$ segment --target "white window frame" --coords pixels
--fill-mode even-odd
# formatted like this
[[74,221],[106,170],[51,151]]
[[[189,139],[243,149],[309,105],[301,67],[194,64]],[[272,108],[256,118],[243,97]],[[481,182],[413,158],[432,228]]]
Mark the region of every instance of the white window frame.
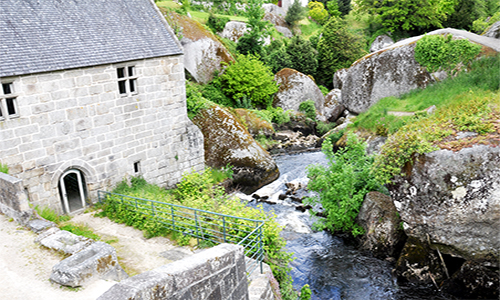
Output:
[[135,65],[123,65],[116,68],[117,72],[116,73],[117,75],[118,89],[120,96],[124,97],[134,95],[138,93],[137,78],[138,78],[136,69]]
[[[20,117],[19,112],[17,100],[18,95],[15,93],[14,86],[13,82],[2,82],[0,90],[0,122],[8,119],[12,119]],[[12,106],[14,110],[14,113],[9,113],[9,107],[7,101],[12,101]],[[10,92],[6,94],[5,86],[9,86]]]

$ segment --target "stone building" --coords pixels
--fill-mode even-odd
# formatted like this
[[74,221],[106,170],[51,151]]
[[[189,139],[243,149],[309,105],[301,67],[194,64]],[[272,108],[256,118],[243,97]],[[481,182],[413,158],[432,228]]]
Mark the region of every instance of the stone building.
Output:
[[152,0],[2,0],[0,10],[0,163],[8,166],[10,175],[21,179],[31,204],[51,207],[61,213],[70,213],[80,209],[96,199],[97,189],[108,190],[125,178],[140,175],[150,182],[169,187],[178,182],[185,171],[200,170],[204,167],[203,137],[199,129],[187,118],[182,47]]

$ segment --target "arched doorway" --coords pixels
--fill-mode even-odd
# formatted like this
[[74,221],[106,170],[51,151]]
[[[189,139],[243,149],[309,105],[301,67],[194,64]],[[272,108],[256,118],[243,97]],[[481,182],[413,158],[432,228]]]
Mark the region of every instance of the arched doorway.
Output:
[[82,172],[76,169],[72,169],[67,171],[60,177],[59,184],[59,188],[61,195],[62,203],[65,213],[70,213],[83,208],[87,205],[85,205],[86,193],[87,193],[86,189],[85,178]]

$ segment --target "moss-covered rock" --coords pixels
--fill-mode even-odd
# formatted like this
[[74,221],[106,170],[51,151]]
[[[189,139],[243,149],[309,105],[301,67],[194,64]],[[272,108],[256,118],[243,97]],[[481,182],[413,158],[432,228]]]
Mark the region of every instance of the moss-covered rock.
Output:
[[272,124],[263,119],[258,117],[255,113],[249,110],[245,109],[235,109],[231,111],[236,118],[244,125],[250,134],[254,137],[261,135],[268,137],[272,136],[274,134],[274,130]]
[[234,184],[240,187],[243,192],[249,193],[273,181],[279,177],[279,171],[276,164],[268,152],[261,147],[252,137],[242,124],[230,113],[217,105],[200,111],[193,121],[203,132],[204,139],[205,161],[208,166],[219,168],[229,164],[234,168],[233,180]]

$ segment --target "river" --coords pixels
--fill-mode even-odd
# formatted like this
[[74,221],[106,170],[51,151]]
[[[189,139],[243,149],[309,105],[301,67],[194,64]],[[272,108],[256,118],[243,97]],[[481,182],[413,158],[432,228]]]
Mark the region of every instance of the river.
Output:
[[[278,204],[261,203],[265,211],[273,211],[277,216],[277,220],[284,228],[282,235],[287,241],[287,251],[294,253],[294,260],[291,264],[292,269],[291,274],[294,286],[298,291],[305,284],[310,284],[313,300],[325,300],[334,299],[357,300],[379,299],[396,300],[439,299],[453,299],[440,294],[431,287],[399,286],[391,273],[395,263],[375,258],[369,253],[358,250],[353,242],[340,236],[331,234],[325,231],[315,232],[311,229],[314,221],[308,211],[302,212],[295,208],[295,204],[289,197],[283,200],[279,199],[280,194],[284,194],[286,190],[285,183],[307,184],[306,167],[311,164],[320,164],[327,165],[327,160],[324,154],[320,152],[310,152],[292,155],[274,156],[280,170],[280,179],[254,192],[261,197],[270,197],[265,201],[274,202]],[[250,201],[249,205],[255,207],[257,203],[250,197],[240,196]]]

